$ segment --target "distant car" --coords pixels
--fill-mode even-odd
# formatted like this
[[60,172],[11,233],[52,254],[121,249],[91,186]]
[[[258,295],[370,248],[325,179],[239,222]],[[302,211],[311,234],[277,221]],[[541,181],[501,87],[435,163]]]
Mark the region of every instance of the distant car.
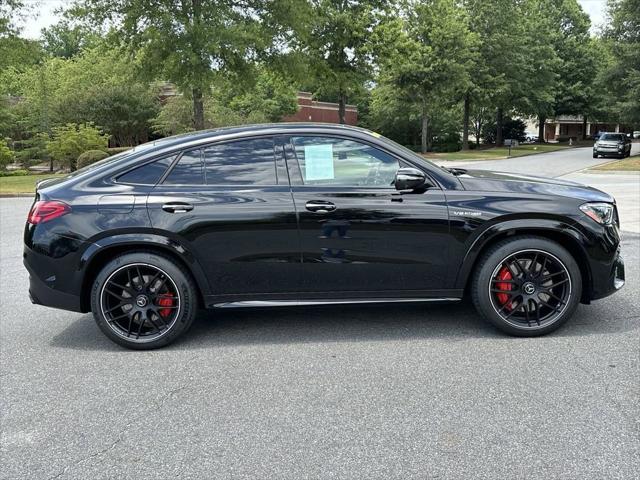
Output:
[[535,134],[527,134],[526,139],[527,142],[529,142],[533,143],[538,142],[539,138],[539,136]]
[[606,157],[607,156],[614,156],[620,158],[624,158],[630,156],[631,146],[631,140],[625,133],[611,133],[603,132],[594,145],[593,150],[593,158],[597,158],[600,156]]
[[634,131],[632,136],[636,139],[640,139],[640,131]]

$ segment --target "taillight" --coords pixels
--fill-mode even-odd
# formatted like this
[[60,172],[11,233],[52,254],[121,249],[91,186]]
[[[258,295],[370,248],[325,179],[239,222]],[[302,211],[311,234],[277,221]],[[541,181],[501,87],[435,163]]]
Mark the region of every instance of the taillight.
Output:
[[71,208],[65,203],[57,201],[36,201],[29,212],[27,222],[34,225],[50,221],[63,215],[70,212]]

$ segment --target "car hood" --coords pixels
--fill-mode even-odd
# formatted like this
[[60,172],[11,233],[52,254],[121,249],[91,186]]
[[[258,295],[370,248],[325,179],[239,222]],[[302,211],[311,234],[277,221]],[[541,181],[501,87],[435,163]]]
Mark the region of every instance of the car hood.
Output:
[[534,176],[520,175],[511,173],[481,170],[464,170],[458,172],[458,178],[466,190],[481,191],[524,193],[550,195],[562,196],[597,202],[613,202],[614,200],[612,196],[597,189],[572,181]]

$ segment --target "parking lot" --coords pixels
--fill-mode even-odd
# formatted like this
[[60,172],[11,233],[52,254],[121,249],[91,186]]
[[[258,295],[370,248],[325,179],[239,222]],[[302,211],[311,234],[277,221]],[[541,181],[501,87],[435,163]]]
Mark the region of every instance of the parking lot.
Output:
[[138,353],[116,347],[100,333],[90,314],[78,314],[31,305],[27,293],[28,279],[22,264],[22,230],[31,198],[0,198],[0,339],[2,428],[0,478],[260,478],[350,478],[635,478],[640,468],[640,299],[640,236],[632,220],[623,221],[623,250],[627,271],[627,286],[617,295],[583,306],[563,329],[546,337],[527,339],[506,337],[481,321],[470,305],[439,306],[416,304],[229,311],[202,314],[188,336],[166,349]]

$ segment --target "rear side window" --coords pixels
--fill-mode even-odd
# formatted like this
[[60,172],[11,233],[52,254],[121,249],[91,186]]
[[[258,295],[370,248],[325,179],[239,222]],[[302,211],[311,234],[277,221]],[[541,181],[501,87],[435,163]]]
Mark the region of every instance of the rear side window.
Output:
[[274,157],[274,144],[273,139],[267,138],[234,141],[206,147],[204,151],[204,157],[206,168],[206,182],[210,185],[277,185]]
[[166,178],[163,183],[171,185],[200,185],[204,184],[204,171],[201,150],[198,149],[185,152],[181,157],[177,164],[173,168]]
[[148,185],[155,185],[166,171],[176,157],[174,156],[170,156],[146,164],[129,171],[116,179],[120,183],[124,183]]

